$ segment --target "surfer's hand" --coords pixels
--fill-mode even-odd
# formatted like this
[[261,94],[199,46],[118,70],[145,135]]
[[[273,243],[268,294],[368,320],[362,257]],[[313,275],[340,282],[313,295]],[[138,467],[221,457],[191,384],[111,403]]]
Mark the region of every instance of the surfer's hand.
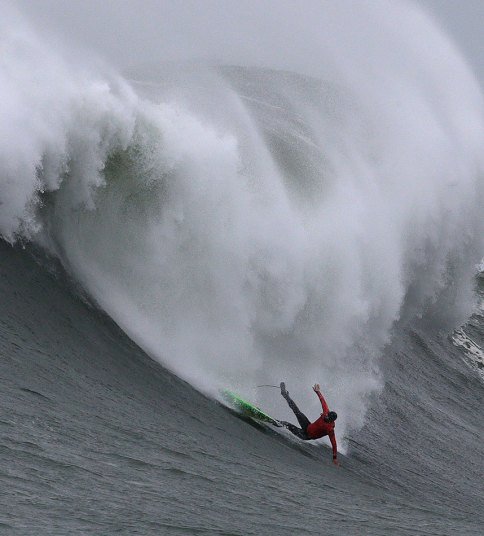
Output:
[[320,392],[320,386],[319,384],[315,384],[313,387],[313,389],[316,393],[319,392]]
[[336,464],[334,465],[339,466],[339,462],[335,457],[333,460],[333,464]]

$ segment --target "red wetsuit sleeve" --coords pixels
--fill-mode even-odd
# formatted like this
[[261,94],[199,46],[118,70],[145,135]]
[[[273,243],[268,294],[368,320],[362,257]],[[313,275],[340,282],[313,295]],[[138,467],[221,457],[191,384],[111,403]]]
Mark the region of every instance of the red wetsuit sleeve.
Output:
[[321,392],[318,391],[317,394],[320,400],[322,407],[323,411],[323,415],[326,416],[329,412],[329,408]]
[[329,438],[332,446],[333,455],[333,459],[336,459],[337,457],[337,447],[336,438],[334,432],[334,431],[329,434]]

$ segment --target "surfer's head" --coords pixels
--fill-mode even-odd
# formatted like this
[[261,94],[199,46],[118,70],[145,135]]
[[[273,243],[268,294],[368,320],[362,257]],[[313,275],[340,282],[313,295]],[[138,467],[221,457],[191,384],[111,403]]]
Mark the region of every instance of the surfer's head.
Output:
[[333,411],[331,411],[324,417],[324,421],[329,423],[334,422],[337,418],[337,413]]

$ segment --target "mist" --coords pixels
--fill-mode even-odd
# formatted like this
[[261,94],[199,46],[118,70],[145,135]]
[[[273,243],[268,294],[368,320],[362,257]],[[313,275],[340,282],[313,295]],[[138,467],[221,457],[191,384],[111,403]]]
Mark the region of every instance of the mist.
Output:
[[[289,378],[301,390],[318,378],[342,414],[340,429],[362,427],[368,398],[383,385],[378,362],[397,322],[436,318],[447,327],[464,321],[473,309],[472,278],[475,264],[482,256],[483,99],[478,82],[456,46],[416,4],[399,2],[305,2],[277,2],[63,3],[17,3],[25,17],[10,6],[2,20],[2,45],[0,128],[4,128],[0,156],[1,195],[0,232],[9,242],[33,240],[59,259],[88,295],[154,358],[201,389],[213,393],[227,384],[255,398],[254,384]],[[161,63],[171,74],[168,81],[156,71]],[[137,69],[138,76],[121,75]]]
[[[328,21],[337,26],[333,12],[354,13],[354,19],[364,22],[396,5],[394,0],[384,2],[346,1],[336,3],[327,0],[305,1],[303,10],[300,2],[284,0],[267,0],[261,1],[208,0],[201,2],[194,0],[171,1],[165,0],[122,1],[110,0],[99,2],[92,0],[65,2],[61,0],[17,0],[14,4],[45,38],[71,48],[71,53],[80,48],[107,61],[121,70],[142,64],[175,61],[209,61],[288,68],[302,68],[301,57],[318,57],[318,49],[324,44]],[[419,0],[408,2],[424,10],[446,29],[461,49],[480,80],[484,81],[484,53],[481,36],[484,5],[478,0],[469,0],[459,3],[449,0]],[[337,30],[343,32],[342,40],[353,39],[342,26]],[[373,35],[359,35],[367,39]]]

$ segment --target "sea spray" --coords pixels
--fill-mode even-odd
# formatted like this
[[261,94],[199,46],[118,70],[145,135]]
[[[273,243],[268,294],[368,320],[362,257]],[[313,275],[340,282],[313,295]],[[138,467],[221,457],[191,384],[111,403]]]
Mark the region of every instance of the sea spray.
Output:
[[[151,82],[149,99],[141,84],[129,83],[118,76],[69,64],[18,22],[4,28],[0,67],[1,183],[0,230],[5,240],[34,239],[59,256],[68,270],[139,345],[181,376],[209,392],[224,384],[250,394],[254,385],[285,380],[302,405],[319,411],[308,386],[319,380],[331,406],[339,412],[339,430],[362,425],[367,397],[382,383],[377,362],[396,320],[445,316],[451,323],[463,318],[472,309],[472,267],[482,256],[482,175],[483,109],[480,90],[452,45],[415,8],[392,2],[384,11],[363,3],[366,18],[359,19],[346,5],[327,7],[326,30],[311,58],[290,56],[287,65],[221,68],[195,67],[187,78],[184,67],[169,66],[178,76]],[[270,412],[279,411],[278,402],[258,392]],[[268,68],[291,68],[293,73]]]

